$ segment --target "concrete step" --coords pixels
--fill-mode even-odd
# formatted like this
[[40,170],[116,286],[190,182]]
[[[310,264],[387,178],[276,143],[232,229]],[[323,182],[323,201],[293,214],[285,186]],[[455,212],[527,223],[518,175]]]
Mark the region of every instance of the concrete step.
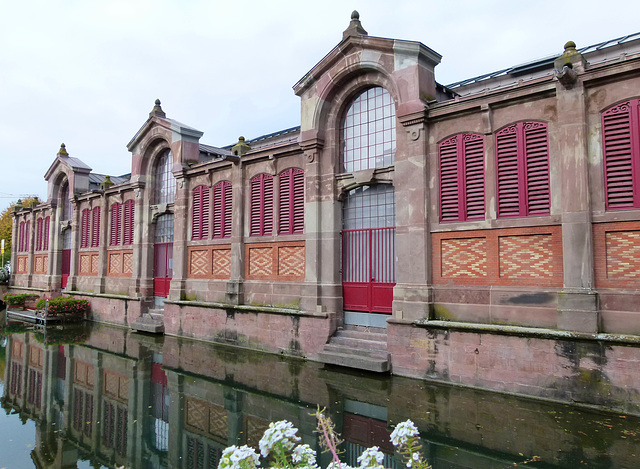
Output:
[[145,314],[132,323],[131,326],[132,329],[141,332],[147,332],[157,334],[164,334],[164,324],[162,318],[154,317],[148,314]]
[[337,336],[332,337],[330,342],[331,344],[362,349],[367,350],[386,350],[387,347],[386,336],[384,341],[378,340],[373,340],[363,339],[340,335],[335,335]]
[[384,344],[386,349],[387,336],[386,334],[371,332],[360,331],[339,329],[333,337],[335,338],[339,338],[360,340],[374,342]]
[[326,352],[323,350],[319,355],[319,360],[326,364],[341,366],[382,373],[390,371],[390,361],[388,357],[385,359],[359,355],[354,355],[350,353],[343,353],[330,351]]
[[335,344],[332,339],[331,343],[326,344],[323,348],[323,352],[346,354],[356,356],[361,356],[374,358],[387,359],[389,358],[389,352],[385,349],[365,349],[361,347],[353,346],[347,346],[339,344]]

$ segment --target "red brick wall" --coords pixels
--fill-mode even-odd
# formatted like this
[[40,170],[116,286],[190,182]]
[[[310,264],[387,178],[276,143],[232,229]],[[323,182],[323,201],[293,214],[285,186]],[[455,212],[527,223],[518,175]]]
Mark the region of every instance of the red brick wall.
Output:
[[81,252],[79,255],[79,264],[78,275],[85,276],[93,276],[97,275],[98,271],[99,252]]
[[305,241],[296,241],[294,242],[260,243],[254,243],[245,245],[245,278],[249,280],[304,280],[305,276]]
[[133,250],[126,250],[122,251],[118,250],[119,251],[108,251],[107,255],[108,263],[107,276],[114,277],[131,277],[133,269]]
[[556,226],[432,233],[433,284],[467,285],[486,285],[559,286],[563,285],[562,244],[561,226]]
[[231,270],[231,247],[228,243],[223,245],[203,246],[192,246],[188,247],[188,278],[209,279],[229,279]]
[[33,273],[38,274],[46,274],[48,267],[48,254],[35,254],[33,263],[34,261]]
[[640,222],[623,222],[593,224],[595,277],[596,288],[640,288]]

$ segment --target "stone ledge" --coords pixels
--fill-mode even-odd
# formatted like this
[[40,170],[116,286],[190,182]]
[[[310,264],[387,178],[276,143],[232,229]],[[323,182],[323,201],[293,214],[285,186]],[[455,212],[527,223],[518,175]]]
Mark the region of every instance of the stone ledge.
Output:
[[141,301],[141,297],[130,297],[126,295],[122,295],[101,293],[74,291],[64,292],[63,290],[63,294],[67,295],[76,296],[84,296],[101,298],[114,299],[126,300],[131,301]]
[[11,286],[12,285],[8,286],[9,291],[10,290],[22,290],[31,291],[46,292],[51,290],[44,288],[31,287]]
[[165,300],[163,303],[181,306],[195,307],[199,307],[211,309],[215,309],[234,310],[239,312],[252,313],[264,313],[268,314],[309,317],[324,319],[329,317],[329,313],[316,313],[306,312],[290,308],[282,308],[267,306],[241,305],[235,305],[224,303],[178,300]]
[[633,335],[602,333],[586,333],[539,328],[490,324],[469,323],[449,321],[431,320],[412,321],[391,319],[387,322],[402,325],[412,325],[417,327],[459,331],[473,333],[486,333],[534,338],[558,340],[568,340],[599,341],[607,343],[633,345],[640,345],[640,336]]

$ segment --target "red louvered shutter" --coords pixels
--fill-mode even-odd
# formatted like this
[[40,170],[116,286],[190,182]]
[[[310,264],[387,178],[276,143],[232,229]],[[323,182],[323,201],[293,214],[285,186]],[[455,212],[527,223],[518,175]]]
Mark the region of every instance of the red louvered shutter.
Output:
[[640,168],[640,135],[639,100],[635,99],[617,105],[609,109],[602,114],[602,123],[605,181],[606,205],[607,210],[634,208],[640,207],[640,192],[637,187]]
[[43,226],[43,222],[42,218],[38,218],[36,222],[36,245],[35,250],[38,251],[42,250],[42,244]]
[[25,227],[25,234],[24,249],[25,251],[29,251],[30,247],[30,221],[27,221]]
[[294,234],[304,233],[304,185],[305,181],[304,176],[304,170],[297,168],[293,168],[292,187],[292,195],[293,193],[292,202],[292,227],[291,232]]
[[251,179],[250,186],[250,236],[261,235],[261,203],[262,199],[261,182],[261,174]]
[[292,206],[291,202],[292,196],[291,188],[292,178],[292,169],[289,169],[279,174],[279,234],[291,234],[291,210]]
[[199,186],[192,191],[192,240],[197,240],[201,238],[201,218],[202,214],[201,209],[201,192],[202,186]]
[[128,200],[124,205],[124,211],[123,234],[123,245],[129,245],[133,244],[134,226],[134,212],[135,206],[133,200]]
[[81,220],[81,239],[80,248],[84,248],[88,247],[89,235],[89,222],[90,210],[86,209],[82,211]]
[[25,227],[25,223],[26,222],[22,221],[19,226],[19,236],[18,251],[22,253],[25,249],[24,250]]
[[50,218],[51,217],[47,216],[44,221],[44,233],[43,246],[43,250],[47,251],[49,246]]
[[205,186],[201,186],[200,203],[201,206],[200,211],[200,239],[207,239],[209,235],[209,228],[210,202],[210,198],[209,187]]
[[439,157],[440,173],[440,219],[442,222],[461,221],[459,199],[459,157],[458,159],[459,148],[458,141],[460,138],[459,134],[441,143],[439,147],[440,159]]
[[524,153],[526,169],[526,198],[527,202],[526,215],[546,215],[550,213],[549,167],[548,150],[548,139],[547,124],[538,122],[529,122],[523,124]]
[[120,244],[120,233],[121,225],[120,221],[121,213],[121,204],[115,202],[111,209],[110,232],[110,246],[116,246]]
[[520,166],[519,161],[519,150],[517,129],[517,125],[514,124],[500,131],[496,135],[497,180],[498,206],[498,217],[520,216],[522,212],[522,208],[520,198],[520,187],[522,186]]
[[222,237],[227,238],[231,236],[232,228],[232,186],[230,182],[226,181],[223,184],[224,191],[223,218],[223,222]]
[[485,180],[484,157],[484,136],[475,134],[464,134],[461,144],[464,150],[463,154],[464,162],[459,165],[460,169],[464,164],[464,196],[465,220],[479,220],[485,218]]
[[273,199],[274,195],[273,182],[273,177],[267,174],[263,174],[263,192],[262,203],[263,207],[262,214],[262,235],[271,235],[273,231]]
[[91,235],[91,247],[99,247],[100,229],[100,207],[95,207],[92,212]]

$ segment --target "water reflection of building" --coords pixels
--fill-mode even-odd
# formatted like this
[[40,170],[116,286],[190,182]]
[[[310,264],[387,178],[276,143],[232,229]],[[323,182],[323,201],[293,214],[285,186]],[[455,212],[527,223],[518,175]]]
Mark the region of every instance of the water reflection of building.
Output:
[[[46,345],[34,334],[15,334],[8,338],[3,407],[36,422],[36,447],[31,454],[38,468],[73,468],[80,459],[109,467],[154,468],[215,468],[222,449],[232,444],[257,444],[269,422],[287,418],[300,430],[303,441],[318,449],[315,419],[309,414],[319,405],[326,408],[344,437],[345,460],[353,464],[363,448],[377,443],[388,454],[384,467],[399,467],[387,440],[392,425],[411,417],[419,427],[425,453],[436,467],[500,467],[538,455],[550,467],[573,468],[575,454],[596,455],[612,467],[633,467],[635,451],[640,444],[637,417],[611,418],[599,413],[589,417],[603,424],[595,425],[575,410],[561,408],[512,397],[448,387],[428,387],[419,381],[400,378],[385,379],[326,371],[316,364],[195,343],[187,344],[169,336],[160,342],[119,329],[103,327],[93,333],[84,345]],[[328,463],[327,455],[322,455],[322,466]]]

